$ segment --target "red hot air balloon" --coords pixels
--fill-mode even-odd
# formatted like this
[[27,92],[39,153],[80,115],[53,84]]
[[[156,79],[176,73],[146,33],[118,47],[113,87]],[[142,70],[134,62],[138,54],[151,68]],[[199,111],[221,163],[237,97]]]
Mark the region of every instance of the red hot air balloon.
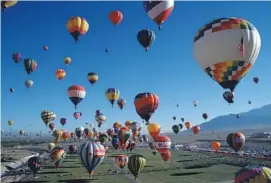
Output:
[[76,110],[77,105],[84,99],[86,95],[86,91],[84,87],[79,85],[73,85],[69,87],[68,90],[68,94],[69,98],[72,102],[74,105]]
[[118,135],[121,148],[124,150],[127,146],[128,145],[127,142],[130,137],[130,129],[126,127],[121,127]]
[[238,132],[234,133],[231,133],[228,135],[226,140],[230,147],[236,151],[237,152],[239,151],[244,147],[245,143],[245,137],[242,133]]
[[109,18],[111,22],[115,25],[117,25],[121,23],[123,19],[123,15],[121,11],[117,10],[113,10],[115,11],[111,11],[109,15]]
[[55,124],[54,123],[50,123],[49,126],[50,130],[53,131],[54,131],[55,127]]
[[165,136],[158,136],[154,138],[154,142],[153,144],[156,149],[159,153],[164,153],[170,149],[171,145],[171,139],[169,137]]
[[167,161],[171,159],[171,152],[170,151],[166,151],[160,154],[162,159],[165,161]]
[[80,112],[74,112],[74,114],[73,115],[76,120],[79,119],[80,116],[82,116],[82,113]]
[[139,116],[147,122],[148,122],[151,117],[155,111],[158,107],[159,103],[159,98],[156,94],[145,92],[147,93],[140,93],[135,97],[134,102],[135,107],[137,112]]
[[194,135],[196,136],[200,131],[200,126],[198,125],[196,126],[194,126],[191,128]]

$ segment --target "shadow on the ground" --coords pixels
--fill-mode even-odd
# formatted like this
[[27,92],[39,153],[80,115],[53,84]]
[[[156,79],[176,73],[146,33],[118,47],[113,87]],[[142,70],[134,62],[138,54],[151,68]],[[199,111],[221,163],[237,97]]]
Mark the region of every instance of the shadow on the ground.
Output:
[[46,172],[41,172],[37,174],[56,174],[69,173],[66,171],[48,171]]
[[184,173],[178,173],[170,174],[170,176],[184,176],[195,175],[205,173],[203,172],[188,172]]
[[69,168],[81,168],[83,166],[64,166],[60,167],[60,169]]
[[145,168],[149,168],[154,167],[153,165],[146,165]]
[[177,160],[179,161],[175,161],[178,162],[190,162],[195,160]]
[[29,180],[27,181],[20,181],[17,183],[45,183],[50,181],[48,181],[34,180]]
[[86,183],[95,182],[99,180],[100,179],[70,179],[68,180],[58,180],[58,182],[69,183],[80,183],[78,182],[82,183]]
[[184,155],[180,155],[178,156],[187,157],[192,155],[185,154]]

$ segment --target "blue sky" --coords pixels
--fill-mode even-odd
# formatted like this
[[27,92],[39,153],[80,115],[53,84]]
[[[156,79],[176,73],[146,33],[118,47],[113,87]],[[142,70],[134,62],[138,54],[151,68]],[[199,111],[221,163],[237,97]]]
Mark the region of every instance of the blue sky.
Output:
[[[47,131],[40,117],[41,110],[51,110],[57,114],[56,125],[60,128],[59,118],[64,117],[69,118],[65,129],[73,131],[75,127],[82,125],[86,122],[96,124],[94,117],[95,110],[100,109],[108,118],[107,122],[102,126],[102,130],[112,127],[113,122],[118,121],[123,123],[127,120],[141,121],[140,117],[136,114],[133,102],[135,96],[141,92],[154,92],[161,98],[159,108],[153,116],[150,121],[160,123],[165,131],[170,131],[173,124],[172,116],[177,116],[179,124],[181,116],[195,124],[203,123],[202,113],[207,112],[211,118],[224,114],[243,112],[270,103],[270,63],[271,22],[266,17],[271,2],[175,2],[175,7],[171,15],[164,25],[162,31],[158,31],[157,26],[145,13],[141,2],[20,2],[2,14],[2,43],[1,56],[2,98],[1,102],[2,108],[2,129],[8,129],[7,120],[14,120],[13,130],[38,131]],[[234,105],[230,106],[223,100],[221,96],[224,90],[205,74],[194,59],[192,45],[194,35],[201,26],[213,19],[233,16],[243,18],[253,23],[260,33],[262,41],[262,46],[260,54],[254,66],[235,90],[236,100]],[[89,32],[75,45],[66,28],[67,19],[72,16],[81,16],[86,18],[90,25]],[[74,107],[67,95],[67,88],[74,84],[83,85],[87,91],[87,96],[79,105],[78,111],[84,114],[78,121],[73,118]],[[156,34],[156,41],[150,48],[147,54],[138,43],[136,37],[138,31],[145,28],[152,29]],[[122,112],[116,105],[113,109],[105,96],[105,90],[111,87],[119,88],[122,97],[128,101]],[[26,74],[22,62],[16,65],[11,58],[12,52],[20,52],[24,58],[31,57],[38,61],[38,69],[30,75]],[[108,19],[109,12],[115,9],[121,10],[124,16],[123,22],[115,28]],[[99,76],[99,80],[93,88],[87,80],[87,72],[96,72]],[[61,68],[66,70],[67,76],[61,81],[56,80],[55,71]],[[23,83],[27,79],[34,80],[34,86],[28,91]],[[65,56],[71,56],[72,62],[67,68],[62,61]],[[258,85],[253,84],[252,79],[255,75],[261,79]],[[192,104],[193,100],[199,100],[199,106],[195,109]],[[48,45],[49,49],[47,52],[43,51],[43,45]],[[104,52],[105,48],[111,49],[109,55]],[[8,92],[11,87],[15,89],[15,93]],[[246,104],[248,100],[252,101],[253,105]],[[177,102],[181,107],[176,107]],[[31,130],[28,124],[32,125]]]

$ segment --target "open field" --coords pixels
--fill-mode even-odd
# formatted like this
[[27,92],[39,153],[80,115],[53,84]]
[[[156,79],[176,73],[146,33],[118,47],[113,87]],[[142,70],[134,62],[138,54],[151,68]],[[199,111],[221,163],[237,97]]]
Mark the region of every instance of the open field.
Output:
[[[125,169],[125,173],[120,173],[116,174],[116,167],[112,158],[120,152],[112,152],[107,154],[103,162],[95,171],[95,175],[90,179],[84,168],[79,161],[76,155],[67,155],[60,168],[57,170],[52,166],[45,166],[34,181],[32,180],[25,180],[20,182],[35,182],[62,182],[71,183],[102,182],[108,182],[127,183],[131,182],[146,183],[163,183],[180,182],[180,178],[183,182],[190,183],[212,183],[221,182],[233,180],[234,174],[241,167],[229,165],[233,162],[240,165],[234,157],[228,158],[223,157],[213,154],[206,154],[178,151],[176,152],[172,151],[172,161],[166,162],[162,162],[158,152],[154,157],[149,149],[138,149],[131,153],[124,152],[124,154],[130,155],[134,153],[144,155],[147,160],[147,164],[143,171],[141,172],[137,181],[135,181],[132,175],[127,173],[128,169]],[[240,164],[248,163],[244,161]],[[111,168],[111,174],[109,171]]]

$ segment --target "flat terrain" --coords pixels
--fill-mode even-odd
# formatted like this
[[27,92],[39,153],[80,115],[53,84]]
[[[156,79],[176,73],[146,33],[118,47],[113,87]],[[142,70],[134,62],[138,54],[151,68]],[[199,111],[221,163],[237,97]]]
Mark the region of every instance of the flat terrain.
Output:
[[180,151],[172,152],[172,161],[167,162],[163,162],[158,152],[154,157],[149,149],[138,149],[131,153],[123,152],[123,154],[131,155],[132,154],[140,154],[146,157],[147,161],[147,164],[140,174],[137,181],[135,181],[132,175],[128,173],[127,169],[117,174],[115,170],[117,169],[113,160],[115,155],[120,154],[119,152],[112,152],[107,154],[103,162],[95,171],[95,174],[91,179],[84,168],[79,161],[76,155],[67,155],[60,168],[56,170],[53,166],[49,165],[44,167],[34,180],[28,176],[29,180],[21,181],[26,183],[29,182],[57,182],[76,183],[97,182],[101,182],[105,183],[109,182],[126,183],[132,182],[145,183],[163,183],[180,182],[180,181],[188,183],[201,183],[232,182],[235,172],[241,167],[228,165],[231,161],[237,161],[234,157],[228,158],[223,157],[213,154],[205,154]]

